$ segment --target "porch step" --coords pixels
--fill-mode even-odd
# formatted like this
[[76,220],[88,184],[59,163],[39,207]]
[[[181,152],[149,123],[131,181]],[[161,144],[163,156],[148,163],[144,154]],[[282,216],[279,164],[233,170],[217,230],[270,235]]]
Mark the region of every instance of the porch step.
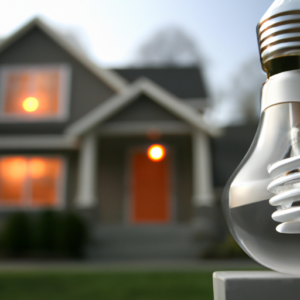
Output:
[[93,241],[88,249],[87,254],[89,258],[103,260],[130,260],[163,259],[188,259],[195,258],[199,255],[201,250],[206,246],[203,242],[201,246],[195,242],[193,238],[193,233],[189,225],[168,225],[166,226],[150,225],[148,226],[140,226],[128,227],[123,226],[105,227],[96,227],[93,233]]

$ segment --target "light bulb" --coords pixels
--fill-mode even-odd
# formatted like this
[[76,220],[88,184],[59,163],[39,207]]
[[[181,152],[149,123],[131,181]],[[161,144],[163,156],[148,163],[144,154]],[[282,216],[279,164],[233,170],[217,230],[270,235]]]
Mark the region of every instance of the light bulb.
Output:
[[258,24],[257,31],[261,57],[262,68],[267,72],[268,78],[262,89],[261,104],[261,118],[255,138],[247,154],[227,184],[223,196],[222,202],[227,222],[232,235],[247,254],[259,263],[273,270],[294,275],[300,275],[300,0],[276,0]]

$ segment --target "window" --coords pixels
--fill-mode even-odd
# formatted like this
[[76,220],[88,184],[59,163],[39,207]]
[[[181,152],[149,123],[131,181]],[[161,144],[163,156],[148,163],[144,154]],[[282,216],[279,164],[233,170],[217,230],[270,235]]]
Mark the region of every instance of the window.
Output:
[[31,121],[40,120],[57,120],[66,119],[68,111],[68,100],[69,78],[69,68],[63,64],[58,66],[16,67],[1,67],[0,71],[1,81],[1,120],[24,120]]
[[6,156],[0,158],[0,206],[9,207],[56,207],[62,205],[62,196],[64,165],[63,159],[60,157],[44,157],[34,156],[30,157],[22,156]]

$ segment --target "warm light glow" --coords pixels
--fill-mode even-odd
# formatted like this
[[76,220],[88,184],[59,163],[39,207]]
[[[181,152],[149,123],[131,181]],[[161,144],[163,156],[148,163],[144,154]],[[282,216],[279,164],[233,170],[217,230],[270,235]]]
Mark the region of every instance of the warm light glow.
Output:
[[147,154],[150,160],[155,161],[160,161],[165,157],[165,153],[166,153],[165,149],[162,145],[156,144],[152,145],[148,148]]
[[24,180],[22,179],[26,176],[27,170],[27,164],[25,159],[16,157],[17,158],[5,158],[1,160],[1,170],[2,176],[6,176],[7,179],[14,180]]
[[29,172],[32,178],[39,178],[43,176],[45,172],[46,166],[45,167],[45,162],[41,159],[31,159],[29,162]]
[[36,111],[39,105],[39,103],[37,99],[33,97],[29,97],[24,100],[22,105],[24,110],[27,112],[32,112]]
[[0,157],[0,208],[2,205],[9,206],[26,206],[30,205],[33,207],[49,207],[57,205],[60,200],[60,194],[59,185],[62,173],[62,160],[58,157],[30,157],[24,156],[6,157]]

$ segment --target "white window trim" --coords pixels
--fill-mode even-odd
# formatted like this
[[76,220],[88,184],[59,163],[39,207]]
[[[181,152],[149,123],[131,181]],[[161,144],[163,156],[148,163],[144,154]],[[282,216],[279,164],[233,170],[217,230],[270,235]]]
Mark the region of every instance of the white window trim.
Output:
[[[21,156],[27,159],[34,157],[49,158],[59,158],[62,164],[62,169],[61,178],[58,179],[56,183],[56,187],[58,191],[58,203],[54,206],[37,206],[35,207],[30,204],[29,199],[23,198],[22,197],[23,205],[17,206],[11,205],[4,205],[0,203],[0,212],[17,211],[39,211],[49,209],[58,211],[63,210],[66,206],[66,191],[67,175],[67,171],[68,165],[66,157],[59,155],[48,155],[42,154],[44,155],[34,154],[30,155],[24,154],[16,154],[12,155],[0,155],[0,159],[7,157],[12,157],[14,156],[19,157]],[[29,188],[24,186],[23,189]]]
[[[32,65],[0,65],[0,123],[17,123],[24,122],[28,123],[45,122],[62,122],[68,120],[70,111],[70,102],[71,80],[71,67],[67,64],[36,64]],[[59,109],[58,114],[54,116],[38,116],[30,114],[6,114],[4,111],[4,106],[6,86],[7,74],[12,71],[16,71],[19,72],[24,71],[35,72],[39,70],[46,71],[57,70],[58,68],[60,75],[60,82],[59,97],[58,101]]]

